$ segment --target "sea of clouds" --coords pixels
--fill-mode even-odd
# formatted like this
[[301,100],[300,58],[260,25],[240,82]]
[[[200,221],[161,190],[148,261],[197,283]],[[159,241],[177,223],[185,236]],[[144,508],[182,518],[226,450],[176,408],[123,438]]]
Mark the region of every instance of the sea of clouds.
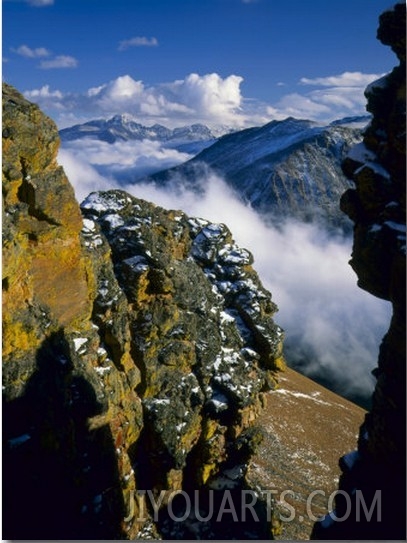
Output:
[[225,223],[231,231],[237,243],[251,251],[255,259],[254,266],[264,285],[272,294],[272,298],[279,308],[274,320],[285,330],[285,351],[288,363],[310,376],[318,379],[342,395],[360,401],[369,397],[374,386],[374,380],[370,373],[376,364],[380,342],[389,325],[391,310],[390,303],[378,299],[358,288],[356,284],[357,278],[348,263],[352,248],[352,240],[341,235],[332,235],[315,225],[300,223],[288,219],[277,228],[271,226],[250,207],[242,203],[222,178],[212,173],[202,180],[200,194],[178,187],[177,191],[151,184],[132,184],[118,179],[117,169],[130,169],[138,174],[145,169],[160,169],[160,165],[181,162],[186,158],[183,154],[159,146],[156,142],[124,143],[111,145],[101,142],[83,141],[62,147],[59,159],[75,189],[79,202],[92,191],[120,188],[139,198],[147,200],[168,209],[179,209],[191,216],[199,216],[215,222]]

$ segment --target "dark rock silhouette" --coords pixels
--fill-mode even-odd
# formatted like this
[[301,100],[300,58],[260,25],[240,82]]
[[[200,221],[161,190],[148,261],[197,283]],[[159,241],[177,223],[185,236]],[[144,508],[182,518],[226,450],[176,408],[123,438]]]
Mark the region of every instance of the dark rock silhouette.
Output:
[[[53,333],[41,346],[36,355],[36,369],[26,384],[23,394],[14,400],[3,404],[3,435],[4,439],[3,458],[3,537],[17,539],[121,539],[121,522],[124,512],[124,505],[119,490],[119,476],[113,441],[109,427],[105,425],[93,430],[89,428],[89,419],[102,414],[104,407],[98,402],[93,388],[86,379],[76,371],[69,354],[69,346],[64,337],[64,332]],[[106,494],[110,494],[110,500],[106,500]]]
[[367,108],[374,116],[365,133],[363,142],[351,151],[343,166],[345,173],[355,182],[355,188],[345,192],[341,202],[342,209],[354,222],[354,243],[351,264],[358,277],[358,285],[365,290],[392,303],[393,313],[389,329],[381,344],[377,368],[373,371],[377,381],[372,400],[372,406],[360,430],[357,450],[341,458],[340,465],[342,472],[339,487],[341,492],[336,500],[335,511],[315,525],[313,537],[317,539],[405,539],[406,535],[406,327],[406,271],[405,264],[406,242],[406,121],[405,112],[406,90],[406,6],[401,2],[381,15],[378,37],[384,44],[390,45],[401,63],[388,75],[368,87],[366,94],[368,101]]

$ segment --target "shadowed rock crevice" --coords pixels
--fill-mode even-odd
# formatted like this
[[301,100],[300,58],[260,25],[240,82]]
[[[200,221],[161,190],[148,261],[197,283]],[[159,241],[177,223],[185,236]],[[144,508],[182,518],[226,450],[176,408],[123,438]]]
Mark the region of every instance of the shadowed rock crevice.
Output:
[[36,195],[36,187],[32,181],[31,182],[31,177],[24,173],[24,168],[23,171],[23,180],[18,190],[17,194],[20,201],[28,205],[28,214],[40,221],[44,221],[54,226],[61,226],[61,224],[56,221],[49,216],[43,211],[40,208],[36,207],[36,203],[35,199]]
[[[3,536],[18,539],[61,539],[116,538],[121,536],[121,522],[124,504],[119,491],[120,486],[114,445],[109,427],[104,425],[94,429],[90,428],[92,419],[103,414],[104,406],[100,404],[90,383],[75,370],[68,344],[62,331],[53,334],[43,342],[36,355],[36,368],[20,396],[12,401],[5,401],[3,405],[3,436],[5,444],[3,450]],[[110,494],[109,511],[106,511],[106,494]]]

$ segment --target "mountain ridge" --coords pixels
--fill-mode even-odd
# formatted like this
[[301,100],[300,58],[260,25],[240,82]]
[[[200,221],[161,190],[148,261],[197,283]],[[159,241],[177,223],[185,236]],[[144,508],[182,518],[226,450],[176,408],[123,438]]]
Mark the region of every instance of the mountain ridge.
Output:
[[361,141],[362,129],[349,127],[349,120],[324,126],[311,121],[288,118],[283,121],[273,121],[261,127],[256,127],[225,135],[185,163],[152,175],[142,182],[153,182],[160,186],[181,186],[200,191],[200,178],[212,173],[222,177],[242,201],[252,206],[268,220],[278,224],[282,217],[306,221],[318,221],[321,217],[326,226],[340,226],[349,231],[350,224],[339,210],[339,197],[351,185],[341,170],[341,163],[352,145]]
[[62,129],[59,131],[62,142],[68,142],[80,139],[85,137],[97,139],[111,144],[120,141],[138,141],[146,139],[153,141],[159,141],[171,148],[186,152],[193,150],[197,152],[201,150],[206,146],[211,144],[216,138],[215,134],[205,125],[197,123],[191,125],[187,125],[171,129],[159,124],[155,124],[151,126],[146,126],[141,124],[132,116],[128,114],[119,114],[107,119],[100,119],[92,120],[82,124],[78,124]]
[[118,145],[122,142],[149,141],[191,156],[186,162],[179,162],[185,157],[172,157],[169,165],[153,163],[149,166],[140,164],[118,169],[112,164],[110,169],[105,158],[102,164],[95,163],[94,167],[99,173],[116,179],[118,187],[126,185],[149,184],[172,190],[185,189],[199,193],[203,190],[203,179],[210,175],[221,176],[240,199],[260,213],[265,220],[278,224],[282,217],[308,222],[322,222],[326,228],[340,228],[349,233],[351,228],[349,220],[339,209],[339,196],[351,186],[340,166],[350,146],[361,141],[363,124],[368,122],[369,116],[340,119],[326,125],[312,121],[290,117],[280,121],[273,120],[265,125],[252,127],[224,134],[218,137],[204,125],[194,125],[170,130],[160,125],[145,127],[136,122],[134,118],[125,114],[106,120],[93,121],[59,131],[64,144],[68,149],[83,137]]

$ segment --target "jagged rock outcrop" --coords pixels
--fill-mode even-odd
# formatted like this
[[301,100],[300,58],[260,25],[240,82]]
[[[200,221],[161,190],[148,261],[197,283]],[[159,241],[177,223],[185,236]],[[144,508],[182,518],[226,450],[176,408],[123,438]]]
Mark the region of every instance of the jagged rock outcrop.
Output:
[[[406,331],[405,323],[406,297],[406,274],[405,263],[406,241],[406,110],[406,7],[403,1],[381,15],[377,39],[390,46],[397,55],[400,63],[390,74],[370,85],[366,92],[368,103],[367,108],[374,116],[365,133],[363,142],[353,149],[343,166],[345,173],[355,182],[355,188],[345,193],[341,202],[342,208],[354,222],[354,243],[351,264],[357,274],[359,286],[374,295],[390,301],[393,307],[393,314],[389,329],[381,344],[377,367],[374,371],[377,381],[372,400],[372,407],[361,427],[357,450],[341,458],[340,465],[343,472],[340,483],[341,493],[336,501],[336,510],[315,526],[313,537],[323,539],[406,539],[405,513],[406,507]],[[369,516],[362,509],[362,500],[367,505]],[[341,521],[335,523],[335,514]]]
[[284,366],[281,329],[272,321],[276,308],[253,268],[251,253],[236,246],[226,226],[191,218],[178,211],[167,211],[119,191],[92,194],[82,203],[83,220],[70,184],[55,160],[59,140],[55,124],[11,87],[3,85],[3,183],[4,205],[3,234],[3,435],[4,488],[3,535],[11,539],[126,539],[159,537],[220,538],[246,537],[273,538],[267,521],[248,526],[235,523],[172,522],[163,508],[157,520],[145,494],[136,491],[149,490],[158,498],[162,490],[185,492],[248,488],[244,473],[260,435],[253,424],[264,404],[264,392],[276,386],[276,372]]

